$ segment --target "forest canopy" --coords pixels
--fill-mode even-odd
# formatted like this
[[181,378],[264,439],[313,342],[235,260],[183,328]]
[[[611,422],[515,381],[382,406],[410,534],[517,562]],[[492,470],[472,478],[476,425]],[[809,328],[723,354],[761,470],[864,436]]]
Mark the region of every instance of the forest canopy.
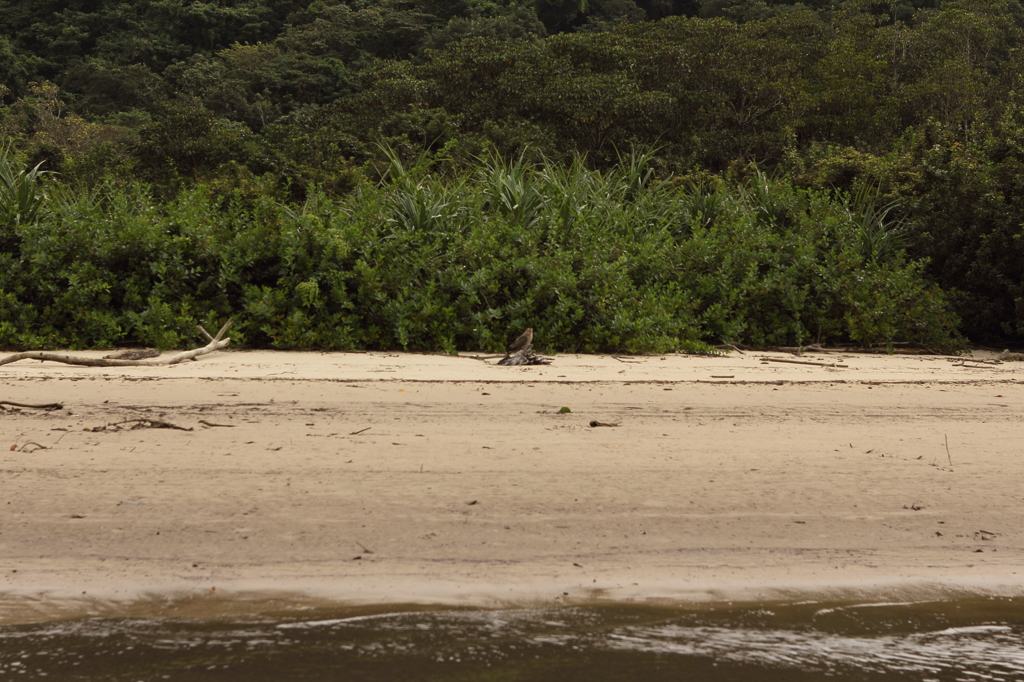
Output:
[[[704,343],[906,342],[951,349],[964,341],[1005,345],[1024,343],[1024,10],[1018,0],[270,0],[0,0],[0,139],[4,140],[0,273],[0,346],[175,343],[200,317],[246,309],[239,332],[253,344],[286,347],[463,348],[498,343],[505,330],[543,317],[562,348],[653,350]],[[496,257],[510,238],[526,270],[498,275],[478,293],[468,282],[489,267],[461,250],[475,238]],[[244,233],[288,241],[309,230],[301,268],[293,251],[261,254],[261,276],[245,278]],[[520,203],[501,209],[494,164],[508,165],[505,182],[540,193],[532,219]],[[425,320],[436,306],[433,331],[404,332],[399,313],[374,319],[373,302]],[[419,284],[420,303],[377,280],[393,266]],[[104,252],[154,229],[142,250],[162,266]],[[42,276],[38,259],[54,259],[57,236],[79,245]],[[642,160],[645,181],[626,194],[618,183]],[[747,251],[754,242],[790,255],[777,263]],[[560,266],[575,284],[542,284],[542,273]],[[497,232],[485,238],[459,223],[471,214]],[[635,312],[620,319],[594,302],[602,297]],[[216,265],[201,254],[214,242],[226,251]],[[560,172],[591,189],[551,185]],[[187,220],[221,224],[203,238]],[[70,319],[79,309],[92,311],[94,326]],[[609,205],[604,222],[586,206]],[[404,249],[400,264],[384,248]],[[600,243],[611,252],[586,255]]]

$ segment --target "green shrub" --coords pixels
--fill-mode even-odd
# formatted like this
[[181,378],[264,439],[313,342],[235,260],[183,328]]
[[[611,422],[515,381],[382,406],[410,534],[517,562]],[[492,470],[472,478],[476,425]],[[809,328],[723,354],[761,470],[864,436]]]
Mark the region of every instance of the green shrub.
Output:
[[708,344],[731,340],[756,346],[838,342],[889,345],[905,341],[936,349],[957,348],[956,323],[940,290],[924,278],[922,263],[908,260],[895,239],[865,250],[865,212],[839,194],[801,189],[756,172],[744,185],[718,183],[713,190],[675,186],[655,180],[648,155],[634,152],[608,173],[588,170],[580,160],[568,165],[492,156],[464,175],[435,176],[436,158],[425,157],[408,167],[395,155],[379,184],[362,183],[348,196],[334,201],[314,187],[300,206],[267,194],[228,196],[200,185],[162,202],[141,187],[110,184],[52,199],[31,221],[6,225],[0,260],[0,345],[11,348],[145,344],[167,347],[194,344],[196,322],[213,328],[235,316],[234,339],[247,347],[423,350],[502,349],[519,330],[533,326],[541,351],[636,352],[709,349]]

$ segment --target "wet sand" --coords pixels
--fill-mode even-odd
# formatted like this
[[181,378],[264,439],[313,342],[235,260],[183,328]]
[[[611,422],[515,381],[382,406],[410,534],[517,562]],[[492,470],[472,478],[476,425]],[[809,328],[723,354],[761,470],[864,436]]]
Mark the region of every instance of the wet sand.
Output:
[[[965,366],[958,360],[935,356],[809,355],[800,359],[845,367],[780,363],[793,355],[751,352],[720,357],[665,356],[629,357],[560,355],[547,367],[509,368],[471,357],[383,353],[225,352],[172,367],[88,368],[27,360],[0,367],[0,400],[28,403],[64,402],[63,410],[9,409],[0,416],[0,623],[97,614],[177,612],[201,615],[269,604],[428,604],[510,606],[601,601],[686,603],[844,597],[942,598],[967,595],[1024,596],[1024,363]],[[139,418],[163,421],[188,429],[131,428]]]

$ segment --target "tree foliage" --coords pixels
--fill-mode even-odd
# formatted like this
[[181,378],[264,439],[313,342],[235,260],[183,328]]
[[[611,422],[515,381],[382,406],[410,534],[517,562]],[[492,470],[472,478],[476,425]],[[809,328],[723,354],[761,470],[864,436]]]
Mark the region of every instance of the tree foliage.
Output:
[[[694,196],[704,223],[743,191],[763,215],[775,215],[758,197],[758,171],[789,181],[792,192],[843,192],[846,215],[861,222],[860,261],[882,268],[891,252],[904,253],[918,273],[942,286],[968,337],[978,342],[1024,342],[1024,207],[1021,202],[1024,10],[1018,0],[460,0],[75,0],[71,2],[0,0],[0,137],[27,168],[56,173],[46,181],[88,197],[106,187],[171,204],[202,189],[213,206],[253,206],[263,202],[344,201],[387,175],[394,162],[382,149],[391,149],[407,165],[426,154],[437,179],[402,199],[408,224],[424,224],[447,199],[434,196],[454,178],[476,177],[482,159],[514,159],[619,174],[626,149],[653,149],[648,168],[672,187],[704,187]],[[775,291],[775,305],[785,307],[805,294]],[[4,249],[25,238],[9,232]]]

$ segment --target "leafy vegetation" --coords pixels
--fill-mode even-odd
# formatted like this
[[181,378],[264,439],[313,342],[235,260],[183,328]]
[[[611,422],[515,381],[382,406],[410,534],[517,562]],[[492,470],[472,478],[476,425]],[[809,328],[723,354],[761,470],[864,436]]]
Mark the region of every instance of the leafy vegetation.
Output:
[[514,329],[531,325],[557,349],[651,351],[730,341],[757,345],[830,341],[954,348],[961,342],[1024,343],[1024,56],[1024,12],[1018,0],[462,0],[78,0],[71,2],[0,0],[0,346],[96,346],[135,342],[174,346],[197,321],[213,323],[242,310],[238,331],[253,346],[417,349],[500,348]]
[[300,207],[263,193],[224,199],[202,185],[163,203],[144,190],[108,185],[49,198],[46,211],[30,222],[7,221],[1,234],[11,245],[0,261],[0,346],[107,346],[127,341],[168,347],[184,343],[196,321],[211,323],[240,313],[235,335],[248,345],[287,348],[397,348],[419,350],[504,347],[511,331],[534,326],[540,347],[553,350],[646,352],[707,349],[707,342],[726,340],[758,345],[840,341],[885,345],[901,339],[936,349],[956,349],[955,318],[947,309],[942,292],[897,248],[864,249],[866,231],[879,229],[849,208],[857,202],[826,191],[800,189],[758,173],[744,185],[719,185],[711,192],[655,181],[647,155],[631,154],[610,172],[588,170],[579,159],[572,166],[492,155],[464,174],[441,178],[431,172],[443,159],[424,155],[410,168],[390,149],[391,163],[379,184],[364,183],[337,201],[314,189]]

